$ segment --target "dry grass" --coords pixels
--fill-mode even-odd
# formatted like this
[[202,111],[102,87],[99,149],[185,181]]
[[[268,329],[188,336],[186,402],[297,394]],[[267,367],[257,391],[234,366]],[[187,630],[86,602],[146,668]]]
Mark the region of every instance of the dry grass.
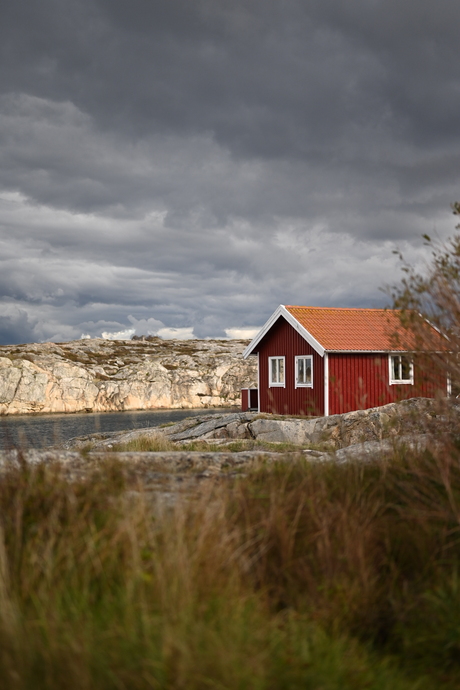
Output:
[[330,444],[326,443],[301,445],[287,442],[276,443],[250,439],[230,440],[215,444],[211,438],[209,441],[193,440],[185,442],[173,442],[159,433],[155,436],[147,435],[122,443],[115,444],[107,451],[128,452],[144,452],[175,451],[181,450],[186,451],[213,452],[238,452],[252,450],[285,453],[297,453],[304,448],[327,451],[331,450]]
[[127,442],[114,443],[110,448],[107,448],[108,452],[157,452],[164,451],[162,452],[178,451],[178,446],[159,433],[153,436],[151,435],[140,436]]
[[305,464],[301,461],[262,468],[233,483],[205,483],[193,500],[179,501],[169,510],[142,494],[142,486],[126,487],[125,470],[112,458],[81,480],[68,481],[59,465],[12,468],[1,477],[0,489],[0,686],[14,690],[179,688],[189,690],[208,688],[374,690],[457,688],[460,683],[460,467],[458,450],[448,447],[436,455],[406,456],[364,465]]

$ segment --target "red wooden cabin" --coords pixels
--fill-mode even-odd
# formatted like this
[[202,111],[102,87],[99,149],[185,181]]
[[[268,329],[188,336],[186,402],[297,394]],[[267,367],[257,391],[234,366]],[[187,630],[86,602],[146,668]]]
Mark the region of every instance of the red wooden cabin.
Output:
[[[391,402],[416,396],[433,397],[437,394],[447,395],[447,381],[440,391],[425,377],[412,356],[405,350],[394,346],[394,334],[398,331],[399,319],[395,311],[381,309],[328,308],[280,305],[243,353],[244,358],[258,356],[258,411],[292,415],[330,415],[378,406]],[[249,399],[246,394],[243,404]]]

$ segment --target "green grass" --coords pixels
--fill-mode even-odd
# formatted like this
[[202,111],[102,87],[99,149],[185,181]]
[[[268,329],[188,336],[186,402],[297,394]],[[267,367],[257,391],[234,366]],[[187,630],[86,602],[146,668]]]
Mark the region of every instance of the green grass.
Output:
[[179,498],[172,508],[144,493],[141,478],[111,457],[78,479],[56,463],[5,469],[0,480],[0,686],[13,690],[143,690],[149,688],[181,689],[302,690],[452,690],[460,686],[460,452],[448,447],[438,454],[406,455],[363,465],[293,461],[264,466],[237,480],[203,482],[192,499]]

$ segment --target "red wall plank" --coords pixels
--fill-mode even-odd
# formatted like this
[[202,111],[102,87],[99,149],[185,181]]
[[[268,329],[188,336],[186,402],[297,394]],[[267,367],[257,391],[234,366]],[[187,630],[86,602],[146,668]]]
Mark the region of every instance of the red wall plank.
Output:
[[[389,385],[389,373],[388,354],[375,354],[358,353],[354,354],[329,354],[329,414],[336,414],[383,405],[392,402],[417,396],[434,397],[436,393],[433,383],[428,382],[417,364],[414,365],[414,384]],[[446,395],[445,384],[441,394]]]
[[[259,344],[259,384],[260,388],[259,397],[260,411],[285,414],[324,415],[324,361],[302,337],[287,322],[284,318],[280,317],[266,336]],[[313,388],[295,388],[295,355],[313,355]],[[285,388],[277,387],[269,388],[268,360],[269,356],[285,356]]]

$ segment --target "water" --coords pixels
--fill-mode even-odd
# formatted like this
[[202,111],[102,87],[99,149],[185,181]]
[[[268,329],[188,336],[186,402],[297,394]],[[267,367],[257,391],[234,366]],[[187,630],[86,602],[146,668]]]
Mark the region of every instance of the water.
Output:
[[138,428],[155,427],[166,423],[179,421],[187,417],[221,413],[230,409],[214,408],[213,409],[161,410],[115,412],[97,413],[0,416],[0,449],[5,449],[17,446],[45,449],[54,445],[59,445],[71,438],[101,432],[130,430]]

